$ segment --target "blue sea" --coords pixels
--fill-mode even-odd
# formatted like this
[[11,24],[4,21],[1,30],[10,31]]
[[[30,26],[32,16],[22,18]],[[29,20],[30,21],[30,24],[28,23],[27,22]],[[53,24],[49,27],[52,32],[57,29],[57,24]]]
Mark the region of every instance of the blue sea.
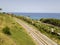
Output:
[[46,18],[53,18],[60,19],[60,13],[12,13],[16,15],[28,16],[33,19],[37,19]]

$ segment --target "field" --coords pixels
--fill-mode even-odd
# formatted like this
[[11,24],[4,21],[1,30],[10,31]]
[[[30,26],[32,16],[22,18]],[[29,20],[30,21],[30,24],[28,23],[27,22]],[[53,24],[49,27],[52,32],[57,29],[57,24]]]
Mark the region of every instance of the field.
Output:
[[32,39],[25,30],[25,29],[20,26],[22,25],[19,25],[19,24],[15,22],[14,18],[12,17],[8,14],[0,14],[0,45],[35,45],[34,41]]

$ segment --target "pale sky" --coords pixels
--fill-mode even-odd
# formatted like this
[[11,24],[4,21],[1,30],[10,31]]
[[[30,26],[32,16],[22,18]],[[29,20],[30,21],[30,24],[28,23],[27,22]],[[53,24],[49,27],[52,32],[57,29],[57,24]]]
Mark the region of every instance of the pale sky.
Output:
[[10,12],[24,12],[37,13],[60,13],[60,0],[0,0],[0,8],[4,9],[1,11]]

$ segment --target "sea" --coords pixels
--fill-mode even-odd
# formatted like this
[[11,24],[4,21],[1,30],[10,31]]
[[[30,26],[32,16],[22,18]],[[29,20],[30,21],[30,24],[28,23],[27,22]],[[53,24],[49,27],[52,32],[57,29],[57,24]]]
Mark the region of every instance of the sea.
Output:
[[12,13],[16,15],[28,16],[33,19],[37,19],[46,18],[53,18],[60,19],[60,13]]

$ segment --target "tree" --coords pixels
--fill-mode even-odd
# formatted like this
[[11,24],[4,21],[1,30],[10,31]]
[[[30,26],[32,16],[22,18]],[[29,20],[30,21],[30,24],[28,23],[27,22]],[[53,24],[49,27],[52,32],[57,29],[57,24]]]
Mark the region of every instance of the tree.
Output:
[[3,9],[1,8],[0,8],[1,11]]
[[2,9],[3,8],[0,8],[0,12]]

